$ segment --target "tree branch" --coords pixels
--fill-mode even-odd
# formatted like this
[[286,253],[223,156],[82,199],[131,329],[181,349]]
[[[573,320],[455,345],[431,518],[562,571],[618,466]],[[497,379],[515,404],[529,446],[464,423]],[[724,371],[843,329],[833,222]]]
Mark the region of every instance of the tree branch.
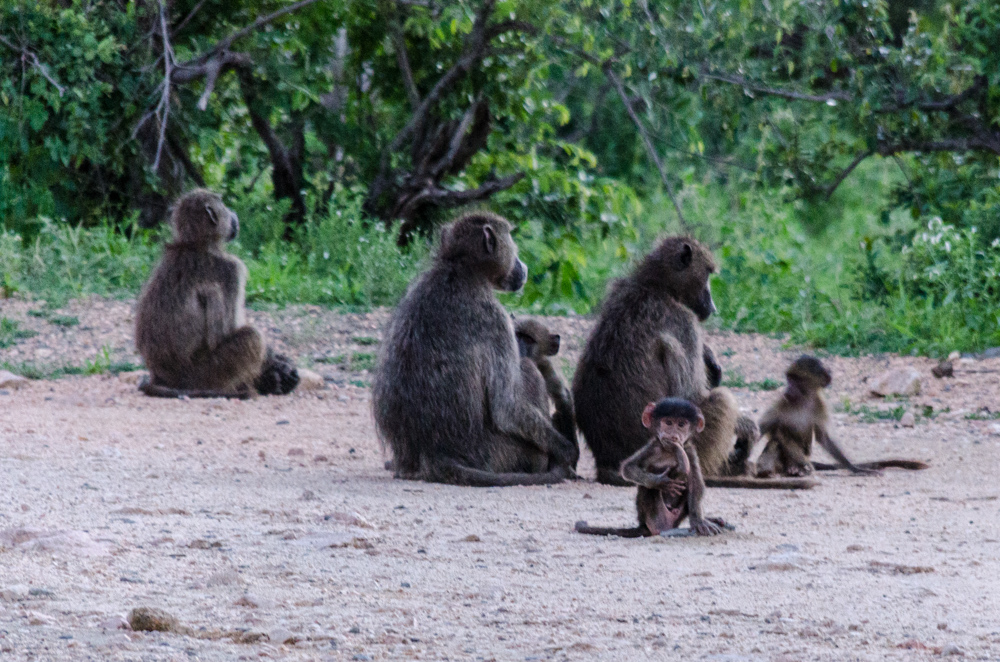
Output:
[[727,74],[711,73],[704,66],[699,77],[740,86],[749,91],[792,100],[797,100],[820,103],[827,103],[831,101],[849,101],[853,98],[848,92],[836,90],[823,95],[814,95],[802,93],[796,91],[770,87],[755,83],[742,76]]
[[615,88],[630,118],[639,132],[649,156],[654,163],[658,171],[677,214],[681,226],[687,231],[688,227],[685,219],[659,155],[645,126],[636,113],[629,100],[623,84],[613,69],[609,61],[602,66],[605,75]]
[[21,54],[22,60],[30,60],[30,64],[51,84],[55,87],[60,97],[62,97],[65,90],[63,86],[58,83],[50,73],[46,65],[42,63],[34,52],[25,47],[19,47],[5,37],[0,34],[0,42],[12,50]]
[[207,0],[200,0],[195,6],[177,26],[171,30],[171,34],[176,34],[182,30],[201,8]]
[[869,149],[858,154],[848,167],[840,173],[831,185],[827,188],[826,192],[825,199],[829,200],[835,191],[851,172],[864,160],[873,154]]
[[152,170],[157,173],[163,148],[166,138],[166,131],[169,117],[172,68],[174,60],[173,50],[170,43],[165,11],[162,0],[157,0],[159,11],[159,18],[162,43],[164,66],[164,77],[162,88],[161,98],[156,111],[159,121],[159,135]]
[[917,141],[905,139],[892,143],[887,142],[880,144],[877,151],[881,156],[888,156],[906,152],[949,152],[990,151],[1000,156],[1000,139],[985,139],[979,137],[963,138],[945,139],[934,141]]
[[405,89],[409,98],[412,110],[416,111],[419,107],[421,102],[418,90],[415,83],[411,66],[409,62],[403,31],[397,19],[393,19],[390,23],[389,30],[396,54],[397,60],[402,76]]

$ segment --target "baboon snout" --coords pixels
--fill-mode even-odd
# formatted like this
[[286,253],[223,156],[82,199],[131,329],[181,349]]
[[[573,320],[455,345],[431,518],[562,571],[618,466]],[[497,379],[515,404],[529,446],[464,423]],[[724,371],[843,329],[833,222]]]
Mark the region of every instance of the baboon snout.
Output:
[[701,321],[704,321],[714,314],[718,312],[711,293],[710,285],[707,283],[698,298],[697,307],[694,312],[696,313]]
[[514,265],[502,281],[500,285],[501,289],[511,292],[519,291],[525,284],[527,277],[527,268],[524,262],[517,258]]
[[233,241],[238,236],[239,230],[239,220],[237,214],[234,212],[230,212],[230,231],[226,241]]

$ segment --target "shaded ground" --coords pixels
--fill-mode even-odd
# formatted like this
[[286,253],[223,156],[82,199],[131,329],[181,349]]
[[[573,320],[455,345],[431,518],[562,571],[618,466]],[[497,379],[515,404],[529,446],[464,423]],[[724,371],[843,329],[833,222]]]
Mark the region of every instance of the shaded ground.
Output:
[[[367,365],[387,314],[341,315],[310,307],[252,314],[271,339],[328,378],[327,390],[245,402],[153,400],[136,394],[132,375],[67,376],[0,393],[0,646],[3,659],[173,660],[178,659],[522,659],[911,660],[960,651],[969,659],[1000,658],[1000,485],[1000,424],[985,408],[1000,410],[1000,359],[960,362],[954,379],[934,380],[930,360],[893,357],[828,360],[834,373],[835,433],[855,459],[901,456],[929,460],[931,470],[871,478],[831,475],[814,491],[799,493],[709,490],[706,511],[734,522],[738,530],[712,539],[613,540],[576,535],[572,523],[631,524],[633,491],[583,481],[546,488],[471,489],[392,480],[370,423]],[[131,307],[128,303],[88,300],[37,318],[38,305],[2,300],[0,315],[39,335],[11,339],[0,361],[35,369],[137,362],[130,348]],[[715,335],[711,340],[742,406],[759,416],[795,352],[764,336]],[[864,380],[891,365],[914,365],[924,376],[923,395],[888,403],[868,397]],[[165,608],[192,630],[192,635],[139,633],[115,629],[116,621],[138,605]],[[568,374],[589,325],[584,319],[552,319],[565,341]],[[268,635],[252,645],[199,638],[235,629]],[[916,415],[915,428],[901,428],[896,420],[908,409]],[[584,451],[582,474],[592,476],[592,460]]]

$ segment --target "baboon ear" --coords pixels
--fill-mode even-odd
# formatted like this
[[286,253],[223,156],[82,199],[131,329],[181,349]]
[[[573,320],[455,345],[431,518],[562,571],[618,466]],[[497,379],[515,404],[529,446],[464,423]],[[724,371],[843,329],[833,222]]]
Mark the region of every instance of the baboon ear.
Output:
[[688,268],[692,262],[693,256],[693,250],[691,244],[685,243],[682,247],[679,258],[681,268]]
[[218,225],[218,219],[215,212],[214,207],[210,204],[205,204],[205,210],[213,225]]
[[643,425],[647,428],[651,428],[653,422],[652,417],[656,404],[655,402],[649,402],[646,406],[642,414],[642,421]]
[[548,354],[552,356],[556,355],[560,348],[561,338],[559,334],[549,334],[549,350]]
[[695,430],[698,434],[703,431],[705,427],[705,419],[702,413],[700,411],[698,414],[698,419],[695,425]]
[[491,255],[495,252],[497,244],[497,238],[494,229],[489,225],[483,225],[483,233],[484,249],[487,255]]

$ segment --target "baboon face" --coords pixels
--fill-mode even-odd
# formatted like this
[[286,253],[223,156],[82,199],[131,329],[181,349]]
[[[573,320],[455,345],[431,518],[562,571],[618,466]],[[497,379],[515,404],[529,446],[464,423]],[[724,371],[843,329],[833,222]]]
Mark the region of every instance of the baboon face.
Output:
[[461,217],[442,232],[440,259],[465,263],[475,272],[486,277],[496,289],[513,292],[522,289],[527,277],[527,266],[517,257],[518,249],[510,234],[511,226],[507,220],[497,215],[486,212],[477,212]]
[[515,325],[515,334],[518,341],[520,356],[534,360],[546,356],[555,356],[560,349],[561,338],[559,334],[551,334],[544,325],[532,319],[518,321]]
[[649,277],[663,287],[696,314],[700,321],[704,321],[717,311],[711,293],[709,278],[716,269],[715,263],[710,251],[694,239],[683,237],[669,237],[651,254],[646,265]]
[[789,368],[786,374],[789,381],[795,381],[804,387],[810,387],[814,390],[828,387],[832,381],[832,376],[825,366],[815,357],[808,355],[802,355]]
[[171,221],[177,241],[193,243],[212,243],[235,240],[239,231],[239,221],[237,215],[228,208],[216,193],[203,189],[196,189],[182,197],[176,204]]

